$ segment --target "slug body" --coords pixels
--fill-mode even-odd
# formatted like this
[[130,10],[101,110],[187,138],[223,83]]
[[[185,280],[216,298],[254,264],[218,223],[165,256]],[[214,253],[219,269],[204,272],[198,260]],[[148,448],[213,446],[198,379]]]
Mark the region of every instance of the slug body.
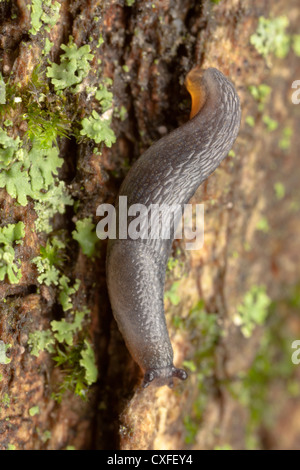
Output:
[[[152,204],[165,204],[167,208],[173,204],[186,205],[201,183],[206,180],[226,156],[234,143],[239,130],[241,114],[239,99],[232,83],[218,70],[211,68],[202,73],[197,67],[189,73],[186,80],[186,86],[192,97],[192,105],[191,120],[156,142],[138,159],[129,172],[120,189],[119,196],[127,196],[128,207],[134,204],[142,204],[148,207]],[[109,294],[114,315],[130,352],[144,372],[144,388],[155,379],[156,384],[173,386],[173,377],[184,379],[188,376],[184,370],[175,368],[173,362],[173,352],[166,325],[164,311],[164,289],[166,265],[170,254],[175,228],[175,223],[169,239],[123,239],[109,240],[107,258],[107,279]],[[119,208],[117,203],[117,219]]]

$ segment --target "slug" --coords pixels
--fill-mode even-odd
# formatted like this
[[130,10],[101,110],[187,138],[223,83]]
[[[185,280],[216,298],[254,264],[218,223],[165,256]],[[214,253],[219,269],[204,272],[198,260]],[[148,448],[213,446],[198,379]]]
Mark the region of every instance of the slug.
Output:
[[[238,96],[233,85],[221,72],[214,68],[210,68],[203,72],[198,67],[188,73],[185,84],[192,98],[191,120],[184,124],[156,142],[137,160],[128,173],[120,188],[119,196],[127,196],[128,207],[134,204],[142,204],[148,207],[152,204],[178,204],[182,207],[189,201],[201,183],[205,181],[227,155],[237,136],[240,127],[241,111]],[[165,385],[173,387],[173,376],[183,380],[187,379],[187,373],[182,369],[176,368],[173,363],[173,352],[166,325],[164,310],[164,289],[166,266],[171,250],[175,229],[175,222],[169,239],[133,239],[122,237],[109,240],[107,255],[107,285],[113,313],[129,351],[144,373],[143,387],[147,387],[153,380],[157,386]],[[116,202],[117,221],[119,214],[119,206]]]

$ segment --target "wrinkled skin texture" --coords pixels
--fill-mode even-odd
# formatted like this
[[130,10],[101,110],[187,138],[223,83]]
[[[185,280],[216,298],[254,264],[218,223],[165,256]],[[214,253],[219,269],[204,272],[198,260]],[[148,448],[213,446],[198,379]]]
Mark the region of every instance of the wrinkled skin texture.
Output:
[[[218,70],[211,68],[205,71],[203,75],[196,69],[190,72],[188,82],[192,82],[192,101],[201,103],[200,109],[191,120],[155,143],[140,157],[130,170],[121,187],[119,196],[127,196],[128,208],[134,204],[144,204],[148,209],[151,204],[178,204],[182,207],[189,201],[201,183],[205,181],[227,155],[233,144],[239,131],[241,115],[239,99],[232,83]],[[114,315],[127,345],[133,357],[145,373],[143,385],[145,387],[155,379],[156,385],[166,385],[173,386],[173,376],[184,380],[188,376],[184,370],[175,368],[173,364],[173,352],[166,325],[164,311],[164,289],[166,265],[170,252],[176,226],[174,222],[169,239],[118,239],[109,241],[107,259],[107,279],[110,299]],[[194,99],[198,89],[201,100]],[[119,207],[117,203],[117,221],[119,214]],[[128,217],[128,226],[133,218]]]

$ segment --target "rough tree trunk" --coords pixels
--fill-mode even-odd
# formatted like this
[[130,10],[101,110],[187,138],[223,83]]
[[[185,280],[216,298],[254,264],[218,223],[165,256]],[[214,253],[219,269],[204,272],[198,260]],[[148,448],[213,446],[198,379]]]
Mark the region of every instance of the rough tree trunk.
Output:
[[[300,443],[298,370],[290,361],[291,341],[299,337],[299,293],[295,287],[299,281],[299,166],[297,160],[298,135],[289,136],[289,129],[296,129],[300,109],[291,102],[291,83],[300,77],[299,64],[292,49],[285,59],[262,56],[250,42],[260,17],[287,16],[290,22],[288,34],[295,34],[300,12],[296,0],[285,1],[191,0],[118,0],[60,0],[59,16],[47,32],[45,20],[37,32],[32,31],[33,7],[41,2],[3,0],[0,4],[0,45],[2,74],[6,85],[7,102],[3,106],[1,126],[10,137],[21,137],[28,152],[33,144],[25,140],[31,125],[24,115],[35,96],[50,87],[39,107],[49,113],[48,103],[58,100],[59,113],[66,112],[68,137],[58,137],[60,156],[65,161],[58,173],[73,200],[73,205],[66,204],[64,214],[54,214],[51,232],[37,231],[36,197],[28,195],[26,204],[20,205],[2,184],[0,191],[0,228],[23,221],[25,233],[22,244],[14,244],[15,260],[23,276],[14,284],[6,276],[0,283],[0,449],[64,449],[72,445],[77,449],[210,449],[223,446],[235,448],[297,448]],[[192,202],[205,203],[205,243],[201,252],[185,252],[180,242],[174,244],[175,268],[167,273],[166,294],[167,320],[177,366],[184,361],[191,370],[188,382],[177,384],[175,391],[164,388],[140,390],[141,373],[130,357],[112,317],[106,289],[105,270],[106,242],[98,242],[94,256],[88,256],[72,236],[77,221],[90,217],[97,224],[96,207],[103,202],[113,202],[119,187],[130,166],[151,143],[188,120],[189,98],[183,84],[186,73],[196,65],[217,67],[234,82],[241,99],[243,114],[241,130],[233,151],[196,194]],[[29,340],[31,332],[49,330],[51,321],[73,321],[74,313],[62,307],[60,283],[42,282],[33,260],[52,236],[64,236],[63,260],[56,266],[61,276],[68,276],[71,287],[78,278],[81,287],[70,295],[74,312],[89,309],[81,329],[73,338],[73,345],[88,340],[95,352],[99,378],[91,385],[86,402],[68,389],[57,402],[53,397],[69,372],[62,366],[56,368],[51,348],[33,356]],[[91,67],[76,94],[65,88],[60,96],[46,73],[47,59],[60,64],[61,44],[67,44],[71,34],[78,48],[88,43],[94,58],[88,59]],[[104,109],[86,87],[100,85],[106,77],[112,79],[113,107],[112,127],[117,139],[110,149],[102,143],[101,154],[94,152],[95,143],[80,134],[82,120],[94,110],[101,114]],[[263,105],[253,98],[248,88],[263,83],[270,87],[269,100]],[[252,329],[241,311],[252,318],[261,313],[258,324],[267,316],[263,325]],[[265,115],[278,122],[278,129],[268,130]],[[54,43],[51,51],[43,55],[46,36]],[[32,78],[38,64],[41,87]],[[54,15],[44,1],[44,13]],[[58,344],[60,350],[70,352],[66,344]],[[21,105],[13,100],[17,95],[22,99]],[[12,126],[4,124],[5,119],[12,120]],[[250,305],[244,297],[250,295]]]

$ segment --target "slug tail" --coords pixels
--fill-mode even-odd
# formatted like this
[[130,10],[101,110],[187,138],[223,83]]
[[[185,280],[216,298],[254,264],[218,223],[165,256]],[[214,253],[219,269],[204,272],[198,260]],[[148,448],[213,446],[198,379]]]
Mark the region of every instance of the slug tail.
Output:
[[186,77],[185,81],[185,85],[187,89],[191,96],[192,103],[190,115],[190,119],[197,115],[202,108],[206,100],[207,94],[202,77],[203,77],[203,70],[199,67],[195,67],[190,71]]

